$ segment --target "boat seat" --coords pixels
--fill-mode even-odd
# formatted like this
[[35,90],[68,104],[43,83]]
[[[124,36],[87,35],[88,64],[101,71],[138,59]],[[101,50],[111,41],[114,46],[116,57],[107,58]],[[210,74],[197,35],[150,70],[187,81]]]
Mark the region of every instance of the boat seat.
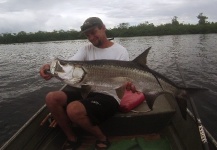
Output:
[[109,135],[127,135],[138,134],[149,133],[153,133],[157,132],[163,128],[169,123],[176,111],[175,105],[173,105],[174,101],[174,98],[170,95],[164,95],[166,94],[158,96],[153,106],[153,110],[149,111],[149,109],[146,103],[144,102],[132,111],[127,113],[124,113],[120,112],[115,115],[102,124],[101,127],[106,134]]

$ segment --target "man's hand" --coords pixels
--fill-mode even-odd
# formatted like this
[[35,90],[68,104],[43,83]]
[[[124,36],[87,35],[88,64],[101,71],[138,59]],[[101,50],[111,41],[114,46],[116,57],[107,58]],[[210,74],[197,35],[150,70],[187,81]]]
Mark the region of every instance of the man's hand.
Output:
[[39,72],[41,77],[45,79],[46,80],[50,80],[52,77],[52,75],[48,73],[45,73],[47,72],[45,71],[50,69],[50,65],[48,64],[46,64],[41,67]]
[[133,93],[138,92],[136,89],[136,88],[131,82],[127,82],[125,85],[127,91],[132,91]]
[[136,90],[135,86],[131,82],[127,82],[124,86],[125,86],[125,90],[120,102],[120,110],[123,112],[128,112],[130,111],[142,103],[145,99],[145,97],[143,93]]

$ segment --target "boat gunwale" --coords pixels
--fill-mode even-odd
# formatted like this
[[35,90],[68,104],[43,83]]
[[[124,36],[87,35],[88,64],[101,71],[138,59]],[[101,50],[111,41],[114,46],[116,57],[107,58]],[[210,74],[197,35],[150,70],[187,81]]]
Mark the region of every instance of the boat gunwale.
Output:
[[[6,141],[1,147],[0,149],[2,150],[8,146],[22,131],[37,117],[44,109],[45,111],[46,105],[45,103],[29,120],[28,119],[26,123],[23,124],[25,125],[22,125],[20,129],[14,134],[13,135],[13,136]],[[67,84],[63,85],[59,90],[60,91],[64,89],[67,85]]]

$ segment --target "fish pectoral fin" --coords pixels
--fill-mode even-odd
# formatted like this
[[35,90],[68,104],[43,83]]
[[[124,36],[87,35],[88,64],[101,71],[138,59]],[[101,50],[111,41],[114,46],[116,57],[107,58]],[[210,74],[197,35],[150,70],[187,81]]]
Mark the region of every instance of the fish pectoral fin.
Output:
[[123,96],[125,92],[125,88],[127,88],[125,86],[121,86],[121,87],[115,89],[117,95],[120,100]]
[[153,110],[153,106],[155,101],[155,99],[148,95],[147,97],[146,95],[146,102],[149,108],[149,109]]
[[89,85],[81,85],[81,95],[84,100],[86,97],[87,97],[91,90],[91,86]]

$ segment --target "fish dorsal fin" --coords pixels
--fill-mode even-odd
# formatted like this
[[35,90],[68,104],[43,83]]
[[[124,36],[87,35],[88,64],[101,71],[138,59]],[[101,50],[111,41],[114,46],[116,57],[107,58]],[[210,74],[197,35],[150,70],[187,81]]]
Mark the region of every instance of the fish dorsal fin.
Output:
[[146,49],[143,53],[136,57],[136,58],[132,61],[143,66],[146,66],[147,60],[147,56],[149,52],[149,50],[152,48],[150,47]]

